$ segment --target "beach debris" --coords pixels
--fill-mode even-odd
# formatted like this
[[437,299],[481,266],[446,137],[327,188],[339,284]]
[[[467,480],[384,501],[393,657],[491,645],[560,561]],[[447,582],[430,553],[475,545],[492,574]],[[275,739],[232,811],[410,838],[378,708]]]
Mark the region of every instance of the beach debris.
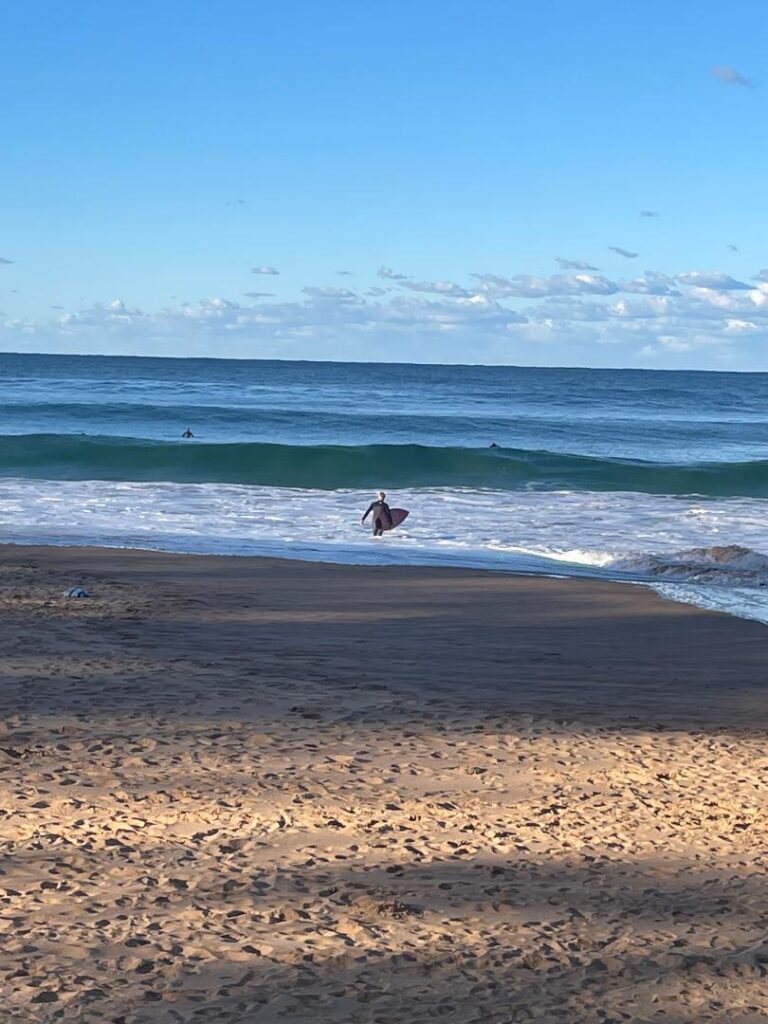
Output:
[[78,599],[82,598],[86,598],[90,596],[87,590],[81,586],[75,586],[66,591],[65,596],[69,598],[74,598]]
[[423,916],[423,909],[417,905],[407,903],[396,898],[395,900],[382,902],[377,905],[377,912],[383,916],[390,916],[396,919],[402,919],[409,916]]

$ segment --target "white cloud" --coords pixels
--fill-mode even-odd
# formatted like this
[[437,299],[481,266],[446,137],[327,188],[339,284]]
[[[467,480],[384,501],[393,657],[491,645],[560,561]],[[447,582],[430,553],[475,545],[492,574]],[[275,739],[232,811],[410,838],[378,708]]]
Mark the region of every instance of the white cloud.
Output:
[[262,275],[279,275],[279,271],[273,267],[269,265],[264,265],[252,268],[252,273]]
[[737,319],[725,319],[724,330],[730,334],[737,334],[752,333],[763,329],[757,324],[749,320]]
[[499,298],[534,298],[586,294],[596,294],[609,295],[618,292],[618,286],[603,276],[584,272],[545,276],[538,276],[523,274],[510,278],[492,274],[475,274],[469,275],[479,282],[479,288]]
[[528,316],[531,321],[539,323],[563,324],[568,323],[593,323],[607,320],[610,316],[609,305],[598,300],[582,299],[574,297],[554,297],[528,309]]
[[690,341],[674,336],[669,336],[661,335],[658,340],[658,345],[672,352],[686,352],[691,351],[692,345]]
[[621,299],[608,307],[610,316],[635,320],[661,317],[670,313],[670,301],[666,296],[648,295],[637,299]]
[[307,286],[302,289],[303,293],[310,297],[311,300],[326,300],[347,302],[357,298],[356,294],[348,289],[329,287],[319,287]]
[[661,273],[649,271],[638,277],[628,281],[620,282],[620,290],[626,292],[653,295],[680,295],[679,289],[675,287],[675,279]]
[[571,270],[596,272],[600,269],[585,261],[557,257],[555,260],[562,270]]
[[459,297],[466,297],[472,293],[457,284],[445,281],[422,282],[406,280],[399,282],[400,287],[420,292],[447,295]]
[[174,353],[195,354],[226,354],[244,356],[293,355],[342,358],[346,352],[350,357],[364,358],[373,343],[381,356],[383,344],[399,355],[413,358],[423,347],[449,337],[457,347],[454,358],[480,338],[489,339],[527,321],[523,315],[487,297],[420,296],[397,293],[384,302],[365,300],[347,289],[307,286],[300,301],[245,305],[219,296],[150,313],[129,307],[119,300],[69,313],[47,324],[33,324],[6,321],[0,328],[0,348],[18,349],[22,332],[37,337],[37,349],[80,351],[111,351],[154,354]]
[[404,281],[408,279],[408,275],[403,274],[395,271],[390,268],[381,265],[377,272],[377,276],[384,279],[396,281]]
[[250,291],[240,302],[220,296],[150,311],[116,300],[64,313],[56,309],[39,322],[0,318],[0,349],[315,358],[380,358],[443,361],[537,362],[533,349],[545,346],[561,364],[599,364],[602,349],[614,352],[602,360],[629,366],[635,360],[658,362],[690,356],[687,366],[701,357],[710,365],[724,365],[734,352],[768,350],[768,271],[760,271],[749,286],[720,271],[682,271],[672,275],[650,270],[629,280],[613,280],[593,271],[572,271],[545,276],[524,273],[508,276],[490,273],[469,275],[470,282],[389,278],[394,285],[368,287],[362,295],[344,287],[308,285],[291,301],[277,301],[272,293]]
[[58,321],[62,328],[70,332],[80,328],[85,328],[93,326],[109,328],[133,325],[139,322],[143,324],[147,318],[147,314],[138,309],[129,309],[122,300],[117,299],[105,304],[97,304],[87,309],[70,313],[65,313]]
[[751,285],[735,280],[729,275],[717,272],[699,271],[692,271],[676,275],[676,279],[679,283],[700,288],[722,290],[730,290],[749,289]]

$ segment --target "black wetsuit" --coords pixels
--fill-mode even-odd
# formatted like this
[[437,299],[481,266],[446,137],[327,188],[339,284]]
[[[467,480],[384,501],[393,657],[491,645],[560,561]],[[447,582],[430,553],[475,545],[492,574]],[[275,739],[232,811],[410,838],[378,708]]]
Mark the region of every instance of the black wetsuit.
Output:
[[373,530],[374,536],[380,536],[384,533],[384,528],[391,528],[392,524],[390,509],[387,503],[381,500],[373,501],[361,519],[364,523],[369,514],[373,513]]

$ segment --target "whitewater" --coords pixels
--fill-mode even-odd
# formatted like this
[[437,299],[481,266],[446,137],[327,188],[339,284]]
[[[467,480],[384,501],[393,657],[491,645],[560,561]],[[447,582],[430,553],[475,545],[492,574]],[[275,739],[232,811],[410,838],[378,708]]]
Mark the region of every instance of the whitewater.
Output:
[[666,596],[768,622],[768,559],[753,550],[765,542],[764,504],[749,499],[693,501],[667,496],[646,497],[642,529],[638,529],[636,496],[630,493],[571,492],[565,491],[502,493],[491,490],[429,488],[394,494],[393,501],[411,508],[411,517],[397,532],[378,541],[358,522],[371,497],[367,490],[318,491],[309,489],[197,483],[145,483],[97,481],[61,481],[52,489],[45,481],[0,479],[0,515],[4,541],[21,544],[96,545],[231,555],[243,554],[362,564],[456,565],[505,571],[566,576],[595,576],[649,584]]
[[[0,356],[0,534],[6,542],[133,547],[206,553],[261,555],[366,564],[462,565],[502,571],[603,577],[651,586],[668,597],[768,622],[768,425],[768,377],[759,375],[439,367],[28,356]],[[378,541],[358,521],[377,487],[388,489],[392,503],[412,510],[406,526]],[[188,425],[196,432],[193,441],[180,440]]]

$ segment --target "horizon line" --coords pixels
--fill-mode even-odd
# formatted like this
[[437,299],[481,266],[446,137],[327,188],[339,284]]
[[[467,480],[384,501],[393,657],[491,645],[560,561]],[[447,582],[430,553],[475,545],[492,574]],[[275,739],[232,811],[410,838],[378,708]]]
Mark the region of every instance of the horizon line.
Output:
[[717,370],[700,368],[619,366],[599,367],[570,364],[552,366],[531,364],[505,363],[484,363],[436,362],[324,359],[315,359],[280,357],[205,356],[173,355],[138,355],[122,353],[50,352],[29,352],[9,350],[0,352],[0,358],[5,356],[65,359],[128,359],[132,360],[229,362],[254,362],[368,366],[431,367],[477,369],[558,370],[579,370],[599,373],[604,372],[733,374],[768,374],[768,369],[758,370],[730,368]]

